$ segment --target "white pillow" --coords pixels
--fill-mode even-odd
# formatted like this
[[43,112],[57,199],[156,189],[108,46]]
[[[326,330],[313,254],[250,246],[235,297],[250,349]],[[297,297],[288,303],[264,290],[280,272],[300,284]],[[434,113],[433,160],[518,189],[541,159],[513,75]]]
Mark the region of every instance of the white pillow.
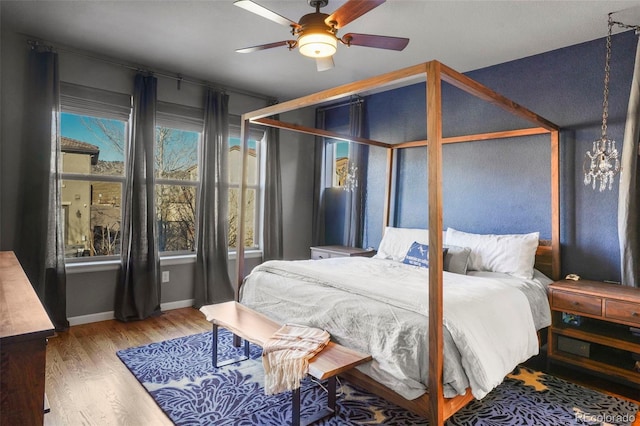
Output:
[[499,235],[489,234],[475,234],[458,231],[452,228],[448,228],[446,238],[447,244],[471,248],[468,269],[470,270],[500,272],[526,279],[532,279],[535,260],[535,255],[539,242],[539,233]]
[[387,226],[375,257],[376,258],[389,259],[402,262],[409,249],[414,242],[422,244],[428,245],[429,234],[428,230],[413,228],[397,228]]

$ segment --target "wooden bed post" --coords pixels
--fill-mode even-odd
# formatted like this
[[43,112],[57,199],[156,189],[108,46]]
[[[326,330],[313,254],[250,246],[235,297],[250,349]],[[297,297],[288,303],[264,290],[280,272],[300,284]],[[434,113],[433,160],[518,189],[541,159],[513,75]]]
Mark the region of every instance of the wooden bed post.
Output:
[[238,203],[236,245],[236,282],[234,288],[234,297],[235,301],[239,301],[239,291],[244,278],[244,250],[245,228],[245,215],[244,202],[246,194],[247,178],[248,149],[249,127],[250,123],[244,114],[241,118],[241,136],[240,155],[242,163],[240,181],[240,185],[238,191]]
[[429,370],[428,385],[430,396],[430,408],[429,425],[436,426],[443,425],[445,421],[443,387],[443,287],[442,226],[442,110],[440,64],[436,61],[427,62],[427,81],[426,87],[427,111],[428,169],[428,201],[429,223],[429,360]]
[[552,268],[553,274],[552,279],[556,280],[560,279],[561,272],[560,255],[560,196],[559,192],[560,186],[559,165],[560,161],[559,144],[559,130],[554,130],[550,132],[551,142],[551,216]]
[[385,194],[385,198],[383,210],[383,225],[382,230],[384,235],[385,227],[390,225],[391,198],[392,194],[393,172],[393,167],[395,152],[393,148],[387,148],[386,169]]

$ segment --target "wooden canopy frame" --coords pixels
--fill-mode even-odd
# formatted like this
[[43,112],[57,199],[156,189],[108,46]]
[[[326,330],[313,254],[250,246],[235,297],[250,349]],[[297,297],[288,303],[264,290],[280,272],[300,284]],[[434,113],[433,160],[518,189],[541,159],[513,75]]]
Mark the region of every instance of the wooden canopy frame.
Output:
[[[444,421],[473,399],[470,390],[464,395],[453,398],[444,398],[443,390],[443,257],[436,254],[441,252],[443,243],[442,200],[442,145],[446,144],[544,134],[549,134],[551,151],[551,237],[550,246],[540,247],[537,254],[543,253],[551,267],[546,271],[554,279],[559,279],[560,267],[559,171],[559,130],[558,126],[462,74],[437,61],[431,61],[316,93],[243,114],[241,131],[243,167],[239,200],[238,229],[236,301],[244,278],[244,209],[247,181],[247,147],[250,122],[267,126],[324,137],[387,148],[385,201],[383,218],[385,226],[389,224],[392,188],[392,168],[397,149],[426,146],[428,150],[428,176],[429,254],[431,259],[429,273],[429,364],[428,393],[416,400],[409,401],[356,371],[348,377],[360,383],[366,382],[367,386],[389,400],[429,418],[431,425],[442,425]],[[347,136],[320,129],[285,122],[268,117],[274,115],[338,100],[350,96],[422,81],[426,80],[426,117],[427,139],[393,144],[363,138]],[[491,103],[516,116],[525,119],[536,127],[443,138],[442,125],[442,81],[452,85],[476,97]]]

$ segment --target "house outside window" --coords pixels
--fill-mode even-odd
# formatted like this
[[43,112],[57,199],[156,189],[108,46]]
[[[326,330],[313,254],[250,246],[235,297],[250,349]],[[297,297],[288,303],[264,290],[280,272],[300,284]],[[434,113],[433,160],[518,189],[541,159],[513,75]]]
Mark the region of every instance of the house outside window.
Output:
[[63,210],[65,245],[65,257],[106,256],[113,256],[120,253],[120,238],[122,189],[124,181],[124,149],[126,142],[127,122],[86,115],[79,115],[63,112],[61,116],[61,165],[62,175],[61,190]]
[[125,154],[128,142],[131,95],[61,82],[61,120],[60,124],[61,140],[61,184],[65,253],[66,258],[98,256],[115,258],[120,252],[120,237],[122,192],[125,179]]

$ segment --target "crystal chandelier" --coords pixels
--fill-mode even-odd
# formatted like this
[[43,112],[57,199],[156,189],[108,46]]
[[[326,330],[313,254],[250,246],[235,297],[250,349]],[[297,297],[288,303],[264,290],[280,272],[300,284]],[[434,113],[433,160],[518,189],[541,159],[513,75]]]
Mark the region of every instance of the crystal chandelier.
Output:
[[357,171],[358,169],[356,165],[350,161],[349,164],[348,169],[343,186],[343,191],[353,192],[356,188],[357,190],[358,184]]
[[600,139],[593,141],[593,146],[591,151],[587,151],[583,164],[584,180],[585,185],[591,185],[595,191],[597,183],[601,193],[607,186],[611,191],[613,184],[614,176],[620,172],[620,164],[615,141],[608,138],[607,133],[608,104],[610,69],[611,47],[611,35],[614,22],[609,13],[608,24],[608,34],[606,40],[606,52],[603,105],[602,128],[602,133]]

